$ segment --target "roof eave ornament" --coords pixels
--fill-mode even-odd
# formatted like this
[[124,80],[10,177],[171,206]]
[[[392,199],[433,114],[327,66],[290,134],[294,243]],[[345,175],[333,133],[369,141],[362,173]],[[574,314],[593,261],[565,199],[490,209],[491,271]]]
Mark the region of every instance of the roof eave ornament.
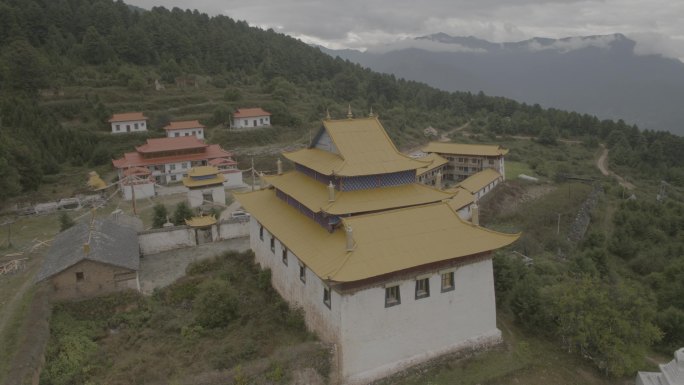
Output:
[[325,120],[331,120],[331,116],[328,108],[326,108],[326,115]]
[[373,113],[373,109],[371,105],[370,109],[369,118],[371,118],[375,117],[375,114]]
[[350,103],[348,106],[347,118],[349,119],[353,119],[353,115]]

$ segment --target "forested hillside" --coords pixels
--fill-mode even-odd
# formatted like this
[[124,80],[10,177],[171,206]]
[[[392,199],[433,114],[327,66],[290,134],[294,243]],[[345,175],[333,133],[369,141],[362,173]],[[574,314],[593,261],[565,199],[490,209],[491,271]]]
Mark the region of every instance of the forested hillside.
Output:
[[[157,8],[147,11],[136,10],[119,1],[95,0],[0,0],[0,115],[2,119],[0,143],[0,199],[36,189],[45,174],[55,173],[63,164],[86,165],[105,164],[124,149],[124,139],[114,139],[104,132],[106,117],[115,109],[87,91],[116,86],[144,100],[157,79],[168,84],[182,76],[201,76],[208,79],[208,87],[225,90],[226,105],[239,99],[243,88],[255,85],[265,94],[274,113],[274,123],[301,135],[315,125],[328,108],[341,114],[348,102],[359,112],[374,108],[399,144],[421,141],[421,130],[429,126],[446,129],[472,120],[483,133],[541,136],[552,142],[557,137],[584,137],[591,143],[605,140],[616,149],[616,162],[679,184],[684,179],[680,154],[684,148],[683,139],[664,133],[642,132],[621,122],[601,121],[591,116],[522,104],[508,99],[461,92],[448,93],[423,85],[372,72],[340,59],[334,59],[299,41],[270,30],[264,31],[224,16],[210,17],[197,11]],[[85,96],[78,101],[59,100],[60,89],[76,86]],[[230,112],[226,107],[216,109],[213,118],[203,122],[212,125],[222,124]],[[293,136],[263,135],[257,138],[240,138],[248,141],[277,142]],[[215,140],[232,144],[235,139],[223,134]]]

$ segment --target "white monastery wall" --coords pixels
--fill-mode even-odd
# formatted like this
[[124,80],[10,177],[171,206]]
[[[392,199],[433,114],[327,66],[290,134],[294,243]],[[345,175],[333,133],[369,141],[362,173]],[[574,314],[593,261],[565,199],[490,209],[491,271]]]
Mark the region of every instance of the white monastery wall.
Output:
[[263,236],[263,241],[259,238],[260,224],[252,217],[250,223],[250,245],[255,254],[256,261],[264,268],[271,269],[273,288],[293,307],[297,307],[303,310],[306,323],[308,328],[313,331],[324,341],[330,343],[338,343],[343,299],[337,292],[331,290],[330,309],[324,304],[323,299],[325,285],[313,272],[305,267],[305,282],[300,281],[300,260],[288,250],[287,255],[288,264],[283,263],[282,256],[283,245],[276,238],[273,252],[270,247],[271,234],[264,227]]
[[239,172],[227,172],[223,173],[223,175],[225,179],[224,184],[223,182],[224,187],[234,187],[241,186],[243,185],[242,172],[237,171]]
[[154,254],[165,251],[186,247],[196,246],[196,239],[194,230],[186,226],[175,226],[177,227],[148,230],[138,234],[140,249],[142,255]]
[[128,185],[122,185],[123,193],[124,200],[132,200],[132,187],[135,191],[135,196],[136,200],[155,196],[155,191],[153,183],[146,183],[148,184]]
[[249,236],[249,232],[250,226],[248,220],[228,220],[219,222],[218,231],[217,237],[221,240],[223,240]]
[[[454,290],[441,293],[441,273],[436,272],[429,276],[430,296],[425,298],[415,299],[415,280],[411,279],[364,290],[343,297],[341,339],[339,351],[343,382],[347,384],[364,384],[444,354],[482,345],[490,345],[500,342],[501,334],[496,327],[496,321],[492,261],[489,259],[442,272],[454,271]],[[390,307],[385,307],[385,287],[399,284],[401,303]]]

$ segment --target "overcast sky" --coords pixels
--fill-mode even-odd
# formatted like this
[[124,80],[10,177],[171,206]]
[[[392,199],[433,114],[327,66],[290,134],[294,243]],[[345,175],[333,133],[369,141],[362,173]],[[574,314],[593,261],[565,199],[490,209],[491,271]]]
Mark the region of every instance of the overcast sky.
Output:
[[305,41],[336,49],[343,48],[364,49],[418,36],[441,32],[457,36],[474,36],[496,42],[519,41],[534,37],[547,37],[554,38],[622,33],[637,41],[636,53],[647,54],[655,53],[684,60],[684,1],[680,0],[424,0],[420,1],[408,0],[223,0],[123,0],[129,3],[148,9],[154,6],[192,8],[213,15],[222,14],[264,28],[270,28]]

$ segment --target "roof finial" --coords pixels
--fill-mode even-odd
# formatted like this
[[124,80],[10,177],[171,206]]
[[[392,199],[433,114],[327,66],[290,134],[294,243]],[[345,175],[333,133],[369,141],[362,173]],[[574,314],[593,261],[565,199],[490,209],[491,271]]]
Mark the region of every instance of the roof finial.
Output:
[[347,118],[349,119],[353,119],[353,114],[351,109],[351,105],[349,103],[348,108]]
[[326,108],[326,115],[325,120],[331,120],[331,116],[330,115],[329,110],[330,109]]
[[369,118],[373,118],[375,115],[374,116],[372,105],[370,108]]

